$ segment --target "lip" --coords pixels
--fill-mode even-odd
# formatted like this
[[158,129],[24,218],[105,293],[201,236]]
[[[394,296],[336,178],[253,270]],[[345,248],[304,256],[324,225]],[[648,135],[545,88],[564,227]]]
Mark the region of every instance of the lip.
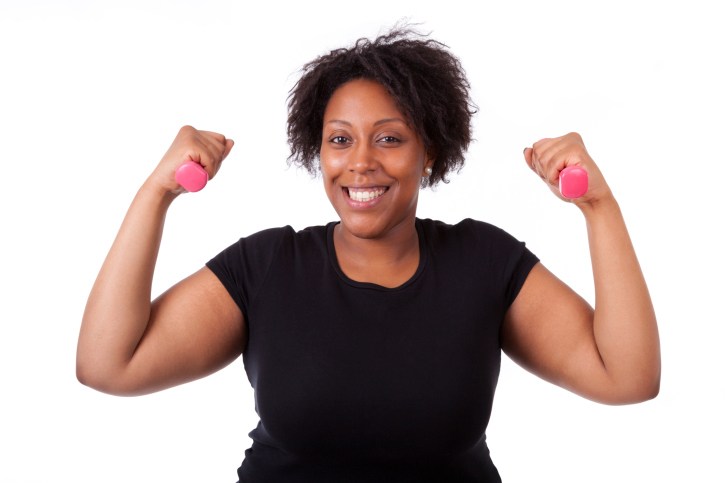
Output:
[[[356,209],[366,209],[373,208],[385,199],[390,187],[382,185],[349,185],[349,186],[342,186],[343,196],[349,206]],[[365,201],[357,201],[352,199],[349,194],[349,190],[350,188],[358,190],[367,190],[384,189],[384,192],[379,196],[371,200]]]
[[369,183],[367,184],[356,184],[342,185],[343,190],[344,189],[386,189],[386,190],[390,187],[387,185],[375,184],[371,184]]

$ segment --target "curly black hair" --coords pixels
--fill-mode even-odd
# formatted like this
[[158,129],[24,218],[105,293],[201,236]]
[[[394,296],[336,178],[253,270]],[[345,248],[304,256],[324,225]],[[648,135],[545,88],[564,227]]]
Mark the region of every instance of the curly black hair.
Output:
[[395,27],[388,32],[372,40],[365,38],[358,39],[352,47],[336,49],[303,66],[301,77],[290,91],[288,99],[288,118],[287,135],[291,153],[287,161],[305,168],[313,175],[318,173],[324,111],[334,91],[346,82],[361,78],[376,81],[386,88],[421,138],[428,152],[432,153],[434,162],[432,174],[423,181],[424,186],[433,186],[440,181],[448,182],[446,175],[452,170],[460,170],[464,163],[464,155],[472,139],[471,117],[478,109],[469,97],[470,85],[460,62],[449,50],[447,46],[407,27]]

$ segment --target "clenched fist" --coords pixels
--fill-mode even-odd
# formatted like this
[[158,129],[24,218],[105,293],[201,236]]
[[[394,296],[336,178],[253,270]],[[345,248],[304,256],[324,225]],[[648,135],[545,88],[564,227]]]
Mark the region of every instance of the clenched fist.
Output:
[[183,192],[184,190],[175,179],[175,171],[185,162],[192,161],[199,164],[206,172],[210,180],[218,171],[222,162],[228,155],[234,144],[233,140],[226,138],[223,134],[207,131],[201,131],[189,126],[183,126],[169,148],[150,177],[148,181],[163,191],[176,194]]
[[[580,135],[576,133],[570,133],[556,138],[545,138],[524,149],[524,156],[527,164],[549,187],[560,199],[578,204],[592,203],[612,195],[600,171],[587,151]],[[588,172],[589,184],[588,191],[581,197],[574,199],[568,199],[562,196],[558,187],[560,171],[570,166],[578,166],[583,168]]]

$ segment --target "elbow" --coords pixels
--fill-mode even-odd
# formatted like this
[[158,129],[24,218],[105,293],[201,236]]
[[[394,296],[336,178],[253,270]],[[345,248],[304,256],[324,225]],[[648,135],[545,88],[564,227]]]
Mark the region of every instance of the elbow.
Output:
[[644,400],[650,400],[655,398],[659,395],[661,378],[659,374],[658,374],[654,381],[652,383],[648,394],[647,395],[648,397]]
[[659,395],[660,387],[660,379],[659,375],[652,381],[648,387],[647,385],[642,393],[640,399],[636,402],[643,402],[654,399]]
[[79,347],[76,354],[76,368],[75,366],[77,380],[82,384],[88,387],[93,387],[93,376],[92,365],[87,359],[84,355]]
[[612,374],[609,380],[609,390],[606,391],[609,400],[604,402],[609,404],[618,405],[626,405],[642,403],[653,399],[659,396],[661,380],[661,361],[658,357],[645,364],[640,364],[631,366],[622,371],[620,370],[615,378]]
[[103,366],[97,362],[89,352],[84,350],[79,342],[76,355],[76,377],[79,382],[85,386],[95,389],[98,389],[104,378],[99,368]]
[[80,337],[76,351],[75,378],[83,385],[97,391],[112,395],[123,396],[132,395],[128,387],[127,362],[121,361],[111,358],[96,347],[88,338]]
[[122,378],[115,372],[101,369],[99,365],[84,360],[79,356],[76,361],[76,379],[83,385],[97,391],[116,396],[131,396],[135,394],[130,390],[123,384]]
[[634,391],[634,396],[632,403],[639,403],[651,400],[657,397],[660,391],[661,377],[661,366],[659,362],[652,368],[648,375],[639,380]]
[[657,397],[659,393],[659,381],[658,383],[649,387],[641,388],[626,395],[619,404],[637,404],[645,402],[653,399]]
[[92,373],[88,373],[76,370],[76,376],[78,381],[85,386],[100,392],[115,396],[126,397],[138,395],[137,393],[127,389],[122,385],[117,383],[111,378],[107,378],[101,377]]
[[94,369],[93,365],[83,361],[79,356],[76,361],[76,378],[82,385],[103,392],[107,392],[105,388],[107,384],[107,378],[100,374],[99,371]]
[[79,382],[83,385],[96,390],[101,390],[102,384],[102,379],[98,375],[88,364],[84,364],[80,359],[77,359],[76,364],[76,377]]
[[642,381],[627,387],[623,387],[618,390],[613,391],[606,397],[601,402],[612,405],[629,405],[642,403],[654,399],[659,395],[660,387],[660,377],[658,375],[647,381]]

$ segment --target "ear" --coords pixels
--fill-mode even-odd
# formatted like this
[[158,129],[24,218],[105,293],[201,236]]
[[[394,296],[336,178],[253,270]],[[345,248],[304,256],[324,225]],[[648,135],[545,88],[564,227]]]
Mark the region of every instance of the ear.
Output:
[[426,169],[428,167],[433,168],[437,154],[435,149],[431,146],[428,146],[426,149],[425,160],[426,158],[425,164]]

